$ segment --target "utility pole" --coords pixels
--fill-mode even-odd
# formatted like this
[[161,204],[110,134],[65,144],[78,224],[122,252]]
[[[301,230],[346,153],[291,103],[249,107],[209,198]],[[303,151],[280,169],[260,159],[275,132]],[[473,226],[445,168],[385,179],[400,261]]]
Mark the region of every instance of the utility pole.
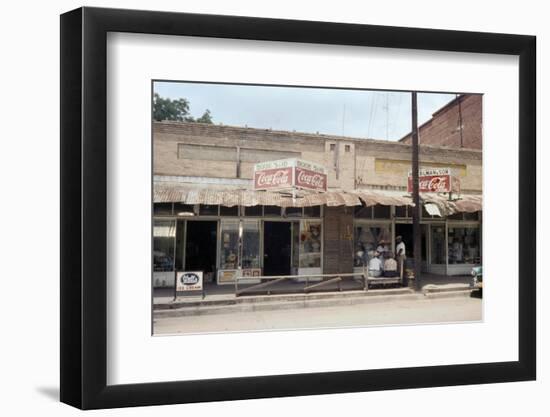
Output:
[[421,281],[420,277],[421,265],[421,234],[420,221],[421,209],[419,191],[419,150],[418,123],[417,92],[412,92],[412,171],[413,193],[413,200],[414,204],[413,211],[413,238],[414,266],[415,288],[418,292],[421,288]]
[[462,148],[464,147],[463,140],[463,121],[462,117],[461,100],[462,102],[461,96],[457,94],[456,96],[458,101],[459,122],[460,142],[460,148]]

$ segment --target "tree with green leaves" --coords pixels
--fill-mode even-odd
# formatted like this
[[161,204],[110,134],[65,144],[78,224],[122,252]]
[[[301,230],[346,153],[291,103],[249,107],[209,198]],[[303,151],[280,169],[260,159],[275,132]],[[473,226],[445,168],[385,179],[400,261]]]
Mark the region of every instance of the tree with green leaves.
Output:
[[164,98],[155,93],[153,99],[153,119],[156,121],[161,121],[168,120],[172,121],[193,122],[212,124],[213,122],[210,110],[206,110],[201,117],[194,119],[189,113],[190,104],[188,100],[183,98],[172,100],[168,98]]
[[208,108],[199,119],[198,117],[195,121],[199,123],[213,124],[211,123],[213,123],[210,110]]

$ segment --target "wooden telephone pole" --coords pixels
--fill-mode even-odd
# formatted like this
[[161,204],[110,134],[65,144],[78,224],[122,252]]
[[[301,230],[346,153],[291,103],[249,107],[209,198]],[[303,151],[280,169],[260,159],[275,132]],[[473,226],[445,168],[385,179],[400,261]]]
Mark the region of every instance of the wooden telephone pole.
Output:
[[413,211],[413,238],[414,266],[415,288],[418,292],[421,288],[421,280],[420,276],[421,266],[421,233],[420,222],[421,208],[419,192],[419,150],[418,123],[417,92],[412,92],[412,172],[413,194],[413,200],[414,204]]

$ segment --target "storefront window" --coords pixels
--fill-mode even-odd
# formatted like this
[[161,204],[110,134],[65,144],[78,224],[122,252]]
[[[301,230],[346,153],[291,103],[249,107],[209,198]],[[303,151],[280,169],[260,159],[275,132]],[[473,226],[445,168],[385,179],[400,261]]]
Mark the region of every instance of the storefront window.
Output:
[[300,222],[300,235],[299,258],[299,264],[300,268],[321,268],[321,250],[322,246],[321,237],[321,221],[314,221],[306,220]]
[[300,207],[288,207],[286,208],[285,209],[285,216],[288,217],[302,217],[302,208]]
[[361,267],[367,264],[369,258],[373,256],[375,250],[379,250],[382,252],[391,250],[391,225],[380,225],[356,224],[354,228],[354,266]]
[[154,215],[172,215],[172,203],[154,203],[153,209]]
[[220,216],[230,216],[237,217],[239,214],[239,207],[237,206],[228,207],[226,206],[220,206]]
[[373,212],[374,218],[381,219],[389,219],[391,215],[391,206],[379,205],[375,205],[373,209]]
[[238,265],[239,241],[239,219],[223,219],[221,222],[221,238],[220,261],[220,269],[237,269]]
[[174,203],[174,214],[181,217],[191,217],[195,215],[195,209],[194,205],[185,204],[181,203]]
[[480,250],[479,227],[448,227],[448,240],[449,264],[476,264],[480,263]]
[[445,225],[432,225],[431,230],[431,264],[446,264],[445,243]]
[[176,226],[174,220],[155,220],[154,223],[153,233],[154,241],[154,271],[162,272],[165,271],[174,271],[174,254],[175,244]]
[[408,206],[396,206],[395,209],[395,217],[402,218],[404,218],[411,217],[411,213],[408,212]]
[[357,218],[372,219],[372,206],[367,207],[363,206],[355,206],[354,214],[356,219]]
[[471,220],[475,221],[479,220],[479,211],[475,212],[465,212],[464,215],[464,220]]
[[260,224],[259,220],[243,220],[242,251],[242,269],[255,268],[260,268]]
[[319,206],[312,206],[308,207],[304,207],[304,217],[309,217],[318,218],[320,217],[321,207]]
[[214,205],[202,205],[202,203],[199,207],[199,213],[200,215],[204,215],[217,216],[218,214],[218,207],[220,206]]
[[281,217],[281,207],[279,206],[264,206],[264,216],[267,217]]
[[262,216],[262,206],[260,205],[256,206],[246,207],[245,206],[244,211],[245,216],[253,216],[258,217]]

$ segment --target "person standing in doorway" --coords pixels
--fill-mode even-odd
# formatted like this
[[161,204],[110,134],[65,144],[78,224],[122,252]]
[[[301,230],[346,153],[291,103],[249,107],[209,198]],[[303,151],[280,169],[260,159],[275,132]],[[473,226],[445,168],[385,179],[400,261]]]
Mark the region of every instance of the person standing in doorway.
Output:
[[400,235],[396,237],[396,258],[398,265],[399,270],[403,279],[404,281],[405,279],[405,272],[404,268],[406,257],[406,249],[405,244],[402,239],[402,235],[401,237]]

